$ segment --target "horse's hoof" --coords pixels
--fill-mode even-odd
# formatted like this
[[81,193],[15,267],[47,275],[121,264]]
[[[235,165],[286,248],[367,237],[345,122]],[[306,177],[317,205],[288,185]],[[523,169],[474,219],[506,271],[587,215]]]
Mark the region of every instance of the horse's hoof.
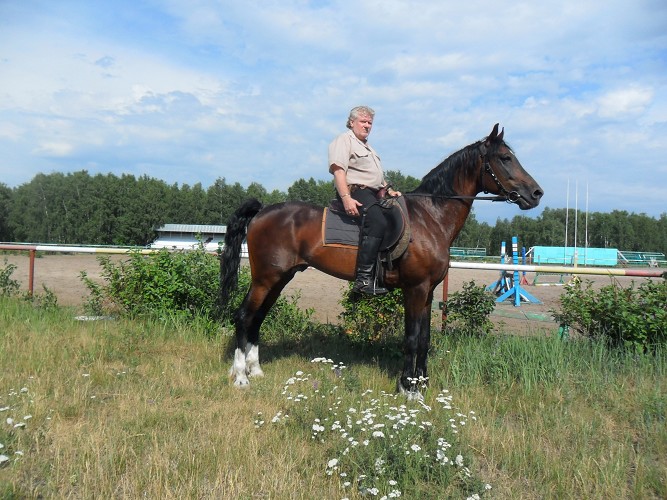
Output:
[[415,389],[414,386],[410,389],[406,389],[399,381],[398,386],[398,390],[400,394],[406,397],[408,401],[423,401],[424,397],[419,390]]
[[240,388],[248,388],[250,384],[249,379],[245,376],[238,376],[234,381],[234,386]]
[[248,371],[248,377],[254,378],[263,377],[264,377],[264,373],[262,369],[259,367],[254,367]]

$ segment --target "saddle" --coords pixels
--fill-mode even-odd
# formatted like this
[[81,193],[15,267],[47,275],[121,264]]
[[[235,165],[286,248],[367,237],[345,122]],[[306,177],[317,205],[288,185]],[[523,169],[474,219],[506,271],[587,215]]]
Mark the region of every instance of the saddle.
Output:
[[[387,222],[387,228],[380,246],[380,260],[389,264],[403,255],[411,239],[408,213],[404,198],[400,196],[380,199],[377,203],[384,211]],[[360,239],[360,230],[361,218],[348,215],[345,211],[342,202],[334,198],[324,210],[322,225],[323,246],[358,247]]]

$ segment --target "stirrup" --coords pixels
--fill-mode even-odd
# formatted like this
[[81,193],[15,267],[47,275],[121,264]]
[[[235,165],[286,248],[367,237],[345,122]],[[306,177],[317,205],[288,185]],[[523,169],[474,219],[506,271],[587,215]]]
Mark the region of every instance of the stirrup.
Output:
[[352,290],[353,293],[358,293],[375,296],[376,295],[382,295],[388,293],[389,290],[383,287],[377,286],[372,282],[365,280],[357,280],[354,284]]

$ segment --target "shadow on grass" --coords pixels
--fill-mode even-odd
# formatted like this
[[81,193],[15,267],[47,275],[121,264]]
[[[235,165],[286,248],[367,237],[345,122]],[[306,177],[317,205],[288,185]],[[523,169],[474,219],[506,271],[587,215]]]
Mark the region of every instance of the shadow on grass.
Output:
[[[305,330],[297,334],[287,333],[276,334],[272,332],[260,337],[260,357],[262,364],[290,356],[297,355],[309,359],[324,357],[332,360],[337,363],[341,362],[349,367],[356,365],[375,366],[387,373],[391,377],[398,377],[402,370],[402,337],[395,336],[372,342],[363,342],[347,335],[340,326],[328,324],[311,323]],[[236,337],[232,337],[225,347],[225,358],[231,360],[236,346]]]

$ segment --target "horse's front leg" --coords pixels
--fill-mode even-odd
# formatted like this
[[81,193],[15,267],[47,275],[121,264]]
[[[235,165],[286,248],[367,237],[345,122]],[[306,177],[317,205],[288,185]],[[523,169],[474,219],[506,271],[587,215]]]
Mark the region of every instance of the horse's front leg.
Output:
[[[428,302],[426,293],[418,289],[409,289],[403,291],[405,311],[405,338],[403,342],[403,371],[398,382],[398,391],[407,395],[409,399],[416,399],[420,397],[418,383],[420,374],[425,375],[425,363],[422,363],[422,351],[419,347],[422,343],[424,324],[430,325],[430,308],[427,315],[424,319],[425,309],[424,304]],[[427,336],[431,333],[427,330]]]
[[419,387],[420,377],[426,377],[426,358],[430,336],[430,304],[423,295],[414,291],[404,291],[405,303],[405,333],[403,350],[404,362],[402,374],[399,380],[399,392],[407,394],[410,399],[420,398]]
[[427,359],[430,346],[431,310],[431,302],[429,301],[421,316],[420,330],[418,340],[416,360],[415,371],[415,376],[421,386],[425,386],[428,382],[427,363]]
[[404,360],[402,373],[398,385],[399,392],[409,396],[416,391],[416,386],[414,383],[415,369],[414,371],[419,336],[420,322],[418,318],[410,317],[406,308],[405,327],[405,334],[403,348],[403,354]]

